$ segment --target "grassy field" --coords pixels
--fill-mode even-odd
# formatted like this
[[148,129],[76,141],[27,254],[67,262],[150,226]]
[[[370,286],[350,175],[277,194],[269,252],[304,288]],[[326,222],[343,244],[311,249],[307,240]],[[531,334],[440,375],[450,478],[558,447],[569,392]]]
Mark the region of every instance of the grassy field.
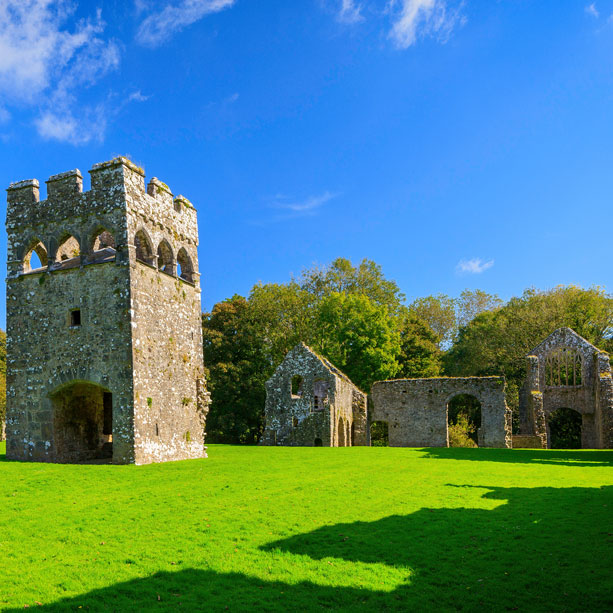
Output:
[[211,445],[208,459],[148,466],[45,465],[9,462],[0,454],[0,610],[20,611],[27,605],[45,611],[106,611],[379,610],[613,611],[613,452],[592,451],[360,448],[254,448]]

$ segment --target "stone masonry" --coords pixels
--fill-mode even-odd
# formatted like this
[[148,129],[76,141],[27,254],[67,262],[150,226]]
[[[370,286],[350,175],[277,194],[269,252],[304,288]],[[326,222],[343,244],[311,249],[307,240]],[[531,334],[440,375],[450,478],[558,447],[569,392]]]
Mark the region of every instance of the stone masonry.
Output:
[[476,377],[456,378],[405,379],[384,381],[374,383],[372,389],[372,410],[370,416],[371,422],[382,421],[388,424],[389,445],[404,447],[449,447],[448,426],[448,404],[456,395],[465,394],[474,396],[481,403],[481,426],[478,431],[478,443],[480,447],[511,447],[511,410],[506,406],[505,393],[505,382],[503,377]]
[[[21,460],[68,462],[110,458],[116,463],[144,463],[205,457],[204,426],[209,400],[205,383],[202,353],[200,286],[197,254],[198,234],[195,208],[183,197],[174,198],[168,186],[153,177],[145,190],[144,171],[123,157],[95,165],[90,171],[91,191],[83,192],[82,174],[76,170],[51,177],[47,182],[47,199],[39,202],[39,183],[34,179],[13,184],[8,188],[7,224],[8,240],[7,317],[7,458]],[[33,253],[41,260],[35,266]]]
[[555,331],[527,355],[527,376],[520,395],[520,428],[523,435],[540,438],[543,447],[549,447],[549,418],[560,408],[575,410],[581,417],[581,443],[583,448],[613,448],[613,381],[608,353],[600,350],[569,328],[561,328]]
[[347,376],[304,344],[300,343],[290,351],[266,384],[267,393],[265,410],[266,428],[261,441],[262,445],[313,446],[339,447],[370,444],[367,423],[367,396],[356,387]]

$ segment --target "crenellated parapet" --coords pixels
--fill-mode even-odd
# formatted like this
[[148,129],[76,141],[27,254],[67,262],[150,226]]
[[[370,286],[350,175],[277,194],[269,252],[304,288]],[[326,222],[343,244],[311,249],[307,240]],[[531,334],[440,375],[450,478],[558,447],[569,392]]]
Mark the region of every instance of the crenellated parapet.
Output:
[[[90,169],[91,189],[83,192],[83,174],[77,169],[51,176],[46,182],[48,198],[40,200],[39,180],[31,179],[11,184],[7,190],[8,276],[14,277],[29,271],[27,261],[34,249],[48,271],[64,269],[69,265],[61,263],[69,258],[71,268],[99,261],[93,256],[100,246],[99,236],[104,233],[112,237],[116,263],[144,262],[158,268],[158,256],[166,259],[160,268],[163,272],[174,274],[179,269],[189,271],[181,278],[192,283],[198,284],[197,250],[198,234],[196,210],[189,200],[182,196],[174,197],[168,185],[154,177],[145,188],[145,171],[125,157],[117,157],[97,164]],[[148,246],[148,256],[140,259],[137,254],[137,235],[143,237]],[[72,241],[62,250],[67,240]]]

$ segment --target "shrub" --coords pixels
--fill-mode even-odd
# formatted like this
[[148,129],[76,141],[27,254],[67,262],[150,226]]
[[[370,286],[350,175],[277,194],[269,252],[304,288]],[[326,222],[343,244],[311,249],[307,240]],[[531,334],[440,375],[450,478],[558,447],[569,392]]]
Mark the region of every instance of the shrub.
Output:
[[469,422],[467,415],[460,413],[457,417],[455,423],[450,423],[448,428],[449,438],[449,443],[450,447],[463,447],[474,448],[478,446],[470,436],[475,433],[476,429],[474,425]]

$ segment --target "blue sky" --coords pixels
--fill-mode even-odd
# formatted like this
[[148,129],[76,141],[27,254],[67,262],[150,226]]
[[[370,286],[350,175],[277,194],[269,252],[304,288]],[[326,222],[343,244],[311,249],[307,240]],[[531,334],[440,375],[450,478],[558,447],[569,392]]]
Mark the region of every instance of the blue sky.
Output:
[[[42,183],[50,175],[77,167],[84,173],[95,163],[122,153],[195,203],[199,214],[203,309],[235,293],[246,294],[255,282],[283,282],[306,267],[339,257],[375,259],[410,298],[441,292],[456,295],[465,288],[481,288],[507,298],[530,286],[545,288],[560,284],[611,285],[610,217],[613,189],[613,0],[590,2],[531,0],[191,0],[68,2],[43,0],[1,0],[0,5],[0,177],[2,184],[36,176]],[[6,238],[1,233],[0,256],[5,267]]]

